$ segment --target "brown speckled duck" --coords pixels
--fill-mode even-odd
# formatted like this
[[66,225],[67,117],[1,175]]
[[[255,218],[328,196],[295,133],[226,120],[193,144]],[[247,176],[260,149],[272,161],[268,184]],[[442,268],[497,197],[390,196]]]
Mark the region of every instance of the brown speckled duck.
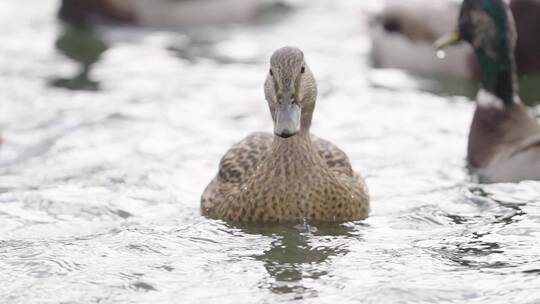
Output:
[[517,182],[523,180],[540,180],[540,126],[520,101],[516,77],[516,66],[513,53],[517,39],[514,21],[507,5],[503,0],[465,0],[461,7],[458,29],[442,38],[436,43],[439,48],[462,40],[468,42],[473,48],[480,66],[481,88],[477,97],[477,105],[470,131],[468,147],[468,163],[485,182]]
[[349,160],[345,153],[331,143],[310,134],[310,128],[317,95],[316,82],[301,50],[293,47],[286,47],[276,50],[270,59],[270,69],[265,84],[265,94],[274,124],[274,135],[263,133],[254,133],[232,147],[222,158],[217,176],[211,181],[202,195],[201,204],[202,213],[209,217],[240,222],[296,222],[306,220],[328,222],[338,222],[364,219],[368,216],[369,206],[369,198],[367,188],[362,178],[352,170]]

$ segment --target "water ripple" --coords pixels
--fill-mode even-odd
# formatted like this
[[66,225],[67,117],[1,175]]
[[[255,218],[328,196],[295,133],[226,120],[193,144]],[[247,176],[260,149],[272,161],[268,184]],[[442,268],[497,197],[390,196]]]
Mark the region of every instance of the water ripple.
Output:
[[[422,91],[417,78],[399,71],[373,71],[369,65],[366,11],[381,4],[376,2],[286,0],[294,9],[279,21],[179,32],[161,28],[101,27],[90,33],[77,33],[56,23],[57,0],[30,0],[22,11],[16,1],[0,1],[0,32],[3,42],[0,48],[0,126],[4,141],[0,149],[0,284],[1,303],[274,303],[291,301],[305,303],[539,303],[540,263],[540,182],[482,185],[472,182],[464,166],[466,139],[473,106],[467,98],[438,96]],[[240,225],[203,218],[199,213],[199,195],[214,174],[223,151],[251,131],[272,130],[261,86],[267,71],[267,58],[275,47],[292,44],[302,47],[319,82],[319,96],[312,131],[338,144],[349,156],[353,166],[365,175],[372,195],[372,215],[365,221],[328,225],[307,222],[299,225]],[[97,50],[83,58],[64,47],[73,39],[82,39]]]

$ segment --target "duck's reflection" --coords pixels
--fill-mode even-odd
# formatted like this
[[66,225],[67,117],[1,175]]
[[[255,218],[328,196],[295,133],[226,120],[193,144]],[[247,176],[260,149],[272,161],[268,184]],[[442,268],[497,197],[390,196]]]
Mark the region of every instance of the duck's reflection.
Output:
[[[207,58],[215,60],[219,63],[237,63],[235,56],[227,56],[223,54],[215,54],[214,44],[227,36],[223,25],[230,24],[242,24],[246,26],[261,25],[277,22],[291,11],[291,7],[278,0],[268,1],[254,1],[246,6],[246,1],[238,0],[219,1],[215,0],[195,1],[148,0],[132,1],[92,0],[61,0],[58,17],[62,24],[62,28],[56,41],[56,48],[62,54],[78,63],[80,67],[78,72],[71,77],[56,78],[50,81],[50,85],[73,90],[87,90],[94,91],[99,89],[99,83],[90,77],[91,68],[99,59],[101,55],[108,47],[96,26],[102,26],[101,30],[111,28],[116,25],[145,27],[149,29],[164,29],[186,35],[188,39],[183,36],[178,46],[173,42],[168,49],[176,52],[180,58],[195,62],[197,58]],[[237,9],[231,9],[230,5],[234,5]]]
[[73,60],[79,64],[79,71],[73,77],[65,78],[56,78],[51,81],[51,85],[72,90],[90,90],[94,91],[99,89],[99,83],[91,79],[89,75],[92,65],[97,62],[103,52],[107,49],[107,45],[95,31],[90,27],[76,24],[66,23],[63,27],[55,44],[58,51],[67,57]]
[[314,226],[305,225],[289,226],[242,226],[241,228],[244,232],[252,234],[260,234],[274,238],[270,247],[261,254],[254,255],[253,258],[262,262],[269,275],[266,279],[260,282],[260,287],[269,289],[272,293],[283,294],[293,294],[295,298],[302,298],[316,296],[316,291],[305,285],[306,281],[318,279],[329,274],[330,265],[333,257],[342,256],[348,254],[347,244],[351,238],[360,239],[352,225],[327,224]]
[[290,5],[281,0],[199,0],[195,1],[177,0],[61,0],[58,16],[63,20],[74,23],[104,23],[175,29],[186,27],[222,26],[228,24],[253,24],[271,22],[279,19],[290,10]]

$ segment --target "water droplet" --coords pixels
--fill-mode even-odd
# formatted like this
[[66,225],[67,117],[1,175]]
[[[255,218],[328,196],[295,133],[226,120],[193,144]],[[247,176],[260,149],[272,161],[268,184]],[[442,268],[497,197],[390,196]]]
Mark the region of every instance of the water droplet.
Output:
[[436,54],[437,58],[442,59],[444,59],[446,56],[446,54],[444,50],[438,50]]

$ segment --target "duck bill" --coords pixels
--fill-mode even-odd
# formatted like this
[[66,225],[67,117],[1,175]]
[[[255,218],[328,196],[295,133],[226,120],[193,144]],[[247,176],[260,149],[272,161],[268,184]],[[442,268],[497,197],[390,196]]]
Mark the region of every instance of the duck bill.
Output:
[[443,36],[436,40],[434,44],[437,49],[443,49],[448,46],[458,43],[461,39],[461,36],[459,30],[455,30]]
[[274,133],[278,136],[284,138],[288,138],[295,135],[299,132],[300,128],[301,114],[301,110],[298,104],[294,103],[290,93],[283,95],[281,102],[278,106],[276,110],[276,120],[274,128]]

